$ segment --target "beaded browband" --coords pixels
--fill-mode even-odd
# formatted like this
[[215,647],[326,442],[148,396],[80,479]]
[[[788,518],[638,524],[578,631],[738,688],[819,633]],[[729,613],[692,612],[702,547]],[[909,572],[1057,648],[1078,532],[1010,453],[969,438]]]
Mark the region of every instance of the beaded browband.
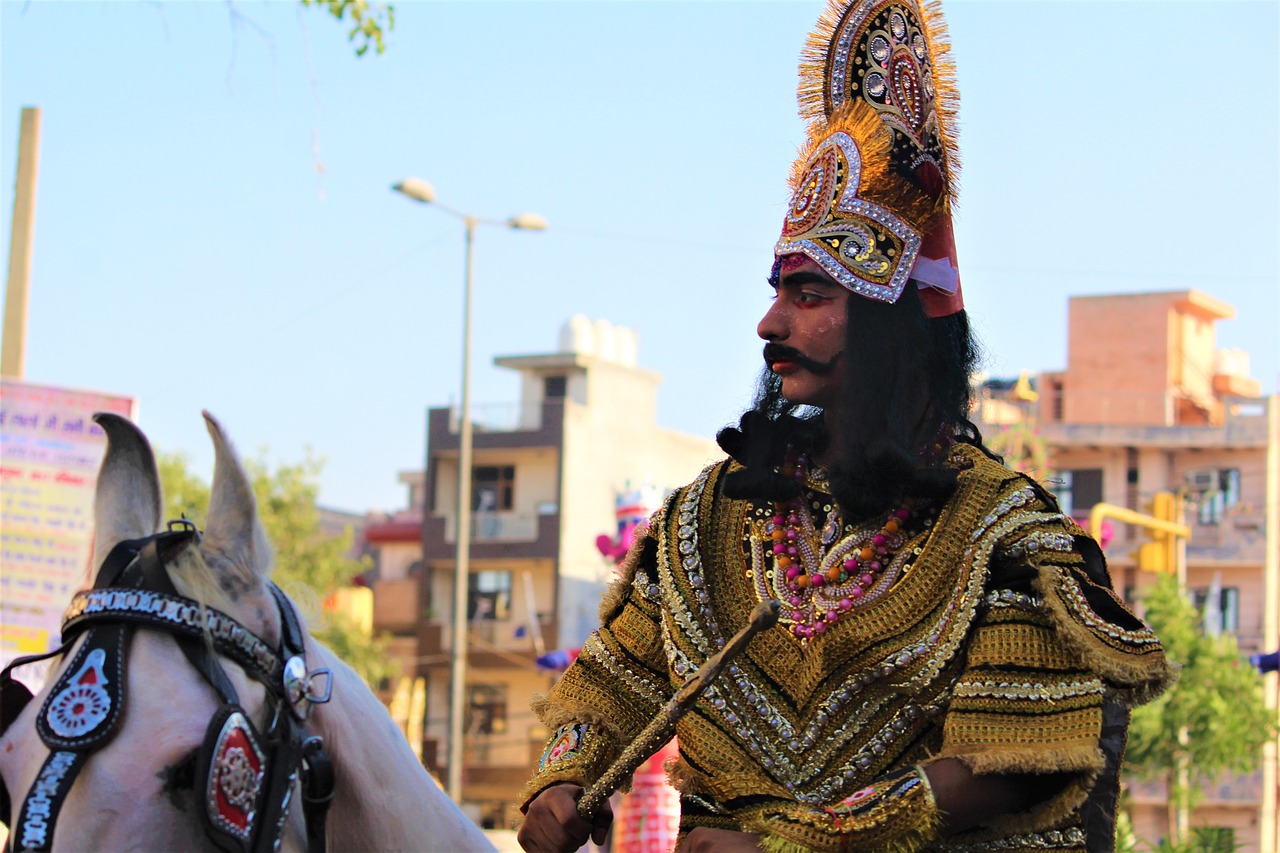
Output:
[[65,613],[63,627],[63,636],[74,636],[83,625],[95,620],[109,620],[159,628],[196,639],[210,637],[216,651],[237,663],[254,679],[265,684],[282,684],[285,672],[284,662],[271,646],[227,614],[189,599],[149,590],[109,588],[82,591],[73,598]]

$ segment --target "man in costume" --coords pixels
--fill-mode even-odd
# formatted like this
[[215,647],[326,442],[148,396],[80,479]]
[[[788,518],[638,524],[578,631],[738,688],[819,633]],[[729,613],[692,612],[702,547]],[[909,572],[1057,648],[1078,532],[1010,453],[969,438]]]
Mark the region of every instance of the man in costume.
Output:
[[1157,637],[1115,597],[1101,551],[1039,484],[994,460],[967,418],[975,349],[963,307],[950,221],[957,166],[953,130],[955,95],[939,9],[913,0],[830,0],[802,60],[800,102],[810,135],[791,176],[792,195],[770,280],[777,298],[758,326],[768,365],[755,408],[718,438],[729,456],[669,498],[636,541],[601,608],[602,624],[562,680],[534,706],[554,733],[525,794],[521,842],[527,850],[571,850],[608,829],[607,813],[588,824],[576,813],[576,799],[614,760],[681,684],[742,626],[759,600],[781,600],[781,625],[756,637],[679,723],[679,759],[669,771],[681,795],[682,850],[1106,850],[1114,847],[1114,812],[1128,707],[1156,696],[1173,678]]

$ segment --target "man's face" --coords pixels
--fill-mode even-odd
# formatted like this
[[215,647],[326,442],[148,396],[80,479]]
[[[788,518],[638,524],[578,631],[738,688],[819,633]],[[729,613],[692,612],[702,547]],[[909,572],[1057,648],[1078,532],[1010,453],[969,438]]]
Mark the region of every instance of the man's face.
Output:
[[765,358],[771,370],[782,379],[782,395],[792,404],[817,406],[829,411],[838,400],[842,387],[844,368],[843,354],[847,319],[847,302],[851,295],[810,260],[784,262],[774,301],[758,325],[758,335],[766,341]]

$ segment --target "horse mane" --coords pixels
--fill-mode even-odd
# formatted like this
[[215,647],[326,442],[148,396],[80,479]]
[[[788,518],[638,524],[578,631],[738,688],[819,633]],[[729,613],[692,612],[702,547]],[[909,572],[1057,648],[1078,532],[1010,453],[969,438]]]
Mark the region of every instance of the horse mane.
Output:
[[193,543],[181,551],[167,564],[172,582],[180,594],[203,605],[226,611],[233,605],[231,599],[221,587],[212,568],[208,564],[196,545]]

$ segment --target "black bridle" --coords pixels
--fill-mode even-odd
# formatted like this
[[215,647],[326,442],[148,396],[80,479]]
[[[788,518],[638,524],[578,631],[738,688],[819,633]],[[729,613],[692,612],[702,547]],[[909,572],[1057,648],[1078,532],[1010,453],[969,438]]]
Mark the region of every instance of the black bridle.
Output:
[[[269,584],[280,614],[282,643],[276,649],[228,615],[178,594],[164,566],[182,550],[199,540],[200,532],[188,521],[171,522],[166,532],[116,545],[102,563],[93,588],[74,596],[62,625],[63,646],[53,652],[16,659],[0,673],[0,694],[3,698],[2,733],[32,698],[29,690],[11,677],[11,669],[68,652],[81,634],[85,639],[50,691],[37,718],[37,731],[50,752],[25,797],[6,846],[20,851],[50,850],[59,811],[79,771],[118,731],[125,707],[126,666],[132,633],[139,627],[167,632],[222,702],[208,726],[198,757],[195,780],[204,827],[214,845],[233,853],[268,853],[280,846],[295,783],[300,778],[309,849],[314,853],[325,850],[325,820],[335,781],[321,738],[306,735],[305,724],[313,705],[329,701],[333,676],[329,669],[307,670],[303,632],[292,604],[274,584]],[[238,695],[217,656],[227,656],[267,690],[268,727],[261,734],[240,705]],[[7,822],[10,807],[8,794],[0,787],[0,813]]]

